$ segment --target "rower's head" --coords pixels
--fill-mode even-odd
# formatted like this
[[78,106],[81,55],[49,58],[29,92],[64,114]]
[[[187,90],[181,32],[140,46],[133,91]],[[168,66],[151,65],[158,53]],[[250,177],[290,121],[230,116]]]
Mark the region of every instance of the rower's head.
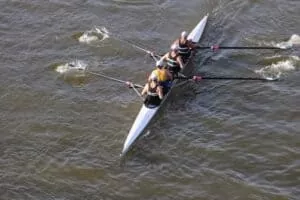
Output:
[[164,68],[163,67],[163,61],[162,60],[158,60],[156,63],[156,67],[160,69]]
[[181,34],[181,38],[183,39],[187,39],[188,35],[189,34],[185,31],[184,30]]
[[149,80],[150,78],[150,82],[154,82],[157,83],[158,79],[157,75],[153,73],[151,74]]
[[179,47],[175,44],[174,43],[171,47],[171,52],[173,52],[178,53]]

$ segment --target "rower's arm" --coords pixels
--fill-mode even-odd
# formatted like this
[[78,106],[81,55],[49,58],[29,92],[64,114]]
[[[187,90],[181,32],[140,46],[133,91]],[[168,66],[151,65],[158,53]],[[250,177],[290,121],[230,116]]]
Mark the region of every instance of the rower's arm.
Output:
[[158,94],[160,99],[163,99],[163,91],[161,86],[160,85],[157,89]]
[[173,80],[173,77],[170,71],[168,70],[166,70],[167,75],[169,80]]
[[165,61],[167,59],[168,53],[167,51],[167,53],[163,55],[160,59],[160,60]]
[[141,93],[142,96],[146,94],[147,94],[148,89],[148,85],[147,82],[143,89]]
[[196,49],[198,45],[194,44],[191,40],[187,40],[189,41],[188,44],[189,42],[189,47],[193,50],[195,50]]
[[184,67],[184,65],[181,57],[179,56],[178,55],[177,60],[179,64],[181,69],[185,68]]

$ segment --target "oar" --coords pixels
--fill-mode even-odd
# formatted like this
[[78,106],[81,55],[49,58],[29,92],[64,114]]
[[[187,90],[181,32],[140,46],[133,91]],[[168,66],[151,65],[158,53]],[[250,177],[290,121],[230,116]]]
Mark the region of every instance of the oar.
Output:
[[131,42],[125,40],[121,40],[121,39],[115,37],[115,39],[120,40],[118,41],[124,42],[132,46],[133,47],[135,47],[137,49],[147,53],[148,54],[156,61],[158,61],[158,58],[159,60],[161,56],[155,54],[151,51],[143,48]]
[[191,76],[189,77],[176,77],[176,79],[187,80],[192,80],[199,81],[203,79],[210,80],[242,80],[259,81],[276,81],[280,79],[278,77],[274,78],[267,78],[251,77],[207,77],[203,76],[205,77],[197,76]]
[[143,101],[145,101],[144,97],[142,95],[136,88],[132,83],[130,83],[130,87],[133,88],[133,89],[136,93],[142,100]]
[[254,46],[250,47],[244,46],[224,46],[214,45],[212,46],[198,46],[195,48],[200,49],[210,49],[214,50],[223,49],[266,49],[275,50],[273,49],[278,50],[285,50],[290,48],[283,47],[279,47],[265,46]]
[[[264,46],[254,46],[250,47],[242,46],[222,46],[214,45],[212,46],[196,46],[196,49],[210,49],[214,51],[216,51],[220,49],[239,49],[244,50],[242,49],[246,50],[255,49],[260,50],[264,49],[273,50],[286,50],[292,47],[280,47]],[[157,57],[160,57],[164,55],[159,56],[158,54]]]
[[135,88],[143,88],[143,86],[138,84],[134,84],[129,81],[126,81],[122,80],[112,77],[106,75],[101,73],[97,73],[89,71],[85,71],[88,73],[98,76],[100,76],[107,79],[121,83],[124,83],[129,86]]
[[143,52],[147,52],[146,53],[151,55],[152,58],[156,61],[157,61],[157,57],[160,58],[158,55],[154,55],[152,51],[146,49],[138,45],[123,39],[122,39],[119,37],[115,35],[110,33],[106,30],[101,30],[98,28],[96,28],[96,31],[101,34],[105,34],[110,36],[121,42],[122,42],[126,43],[139,50]]

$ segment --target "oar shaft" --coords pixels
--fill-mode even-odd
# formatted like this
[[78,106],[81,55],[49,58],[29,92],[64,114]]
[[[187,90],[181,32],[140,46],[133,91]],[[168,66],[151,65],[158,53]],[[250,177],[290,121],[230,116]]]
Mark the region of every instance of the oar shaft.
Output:
[[132,87],[133,89],[140,98],[144,101],[145,100],[140,92],[134,87]]
[[223,49],[267,49],[284,50],[284,48],[274,47],[265,46],[255,47],[256,46],[251,47],[235,46],[230,46],[232,47],[228,46],[198,46],[197,49],[210,49],[214,50]]
[[255,77],[202,77],[202,79],[213,80],[249,80],[258,81],[256,80],[263,81],[274,81],[278,79],[270,79]]
[[[86,72],[94,75],[99,76],[100,76],[107,79],[121,83],[129,84],[128,83],[128,81],[121,80],[116,78],[105,75],[101,73],[97,73],[89,71]],[[143,86],[138,84],[132,84],[133,86],[139,88],[143,88]]]
[[105,75],[100,73],[90,72],[92,71],[88,71],[86,72],[94,75],[100,76],[107,79],[115,81],[121,83],[126,83],[126,81],[121,80]]
[[109,35],[115,38],[115,39],[121,42],[122,42],[126,43],[139,50],[145,52],[149,54],[152,52],[138,45],[124,39],[122,39],[117,36],[113,34],[111,34]]
[[204,80],[242,80],[259,81],[276,81],[279,79],[277,78],[267,78],[251,77],[205,77],[195,76],[192,76],[188,77],[176,77],[176,79],[189,80],[197,80],[195,81]]
[[123,41],[126,42],[136,48],[140,50],[149,54],[152,52],[139,46],[135,44],[125,40]]

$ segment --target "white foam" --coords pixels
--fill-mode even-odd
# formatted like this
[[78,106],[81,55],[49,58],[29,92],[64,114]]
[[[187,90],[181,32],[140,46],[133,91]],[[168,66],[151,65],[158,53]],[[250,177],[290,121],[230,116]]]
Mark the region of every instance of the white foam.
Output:
[[107,29],[104,27],[94,27],[93,29],[86,31],[78,38],[79,42],[84,43],[90,44],[91,43],[95,41],[102,41],[109,37]]
[[97,31],[96,32],[104,36],[109,34],[109,31],[105,28],[107,27],[95,27],[93,28]]
[[109,31],[104,27],[94,27],[94,30],[99,34],[101,34],[102,38],[101,42],[102,41],[106,39],[109,38]]
[[300,43],[300,36],[296,34],[293,34],[288,41],[278,43],[274,46],[285,49],[293,47],[293,45],[299,45]]
[[56,70],[56,72],[63,74],[71,72],[84,72],[87,68],[87,64],[82,61],[78,60],[77,60],[61,65],[57,66],[55,70]]
[[297,63],[300,59],[299,57],[295,56],[290,56],[288,59],[280,61],[264,67],[260,69],[255,71],[256,73],[260,74],[265,77],[275,77],[273,76],[279,77],[281,74],[296,70],[296,67]]
[[80,36],[78,40],[80,40],[78,41],[82,43],[86,43],[88,44],[99,39],[98,36],[94,35],[90,35],[90,34],[89,32],[85,32],[84,34]]

